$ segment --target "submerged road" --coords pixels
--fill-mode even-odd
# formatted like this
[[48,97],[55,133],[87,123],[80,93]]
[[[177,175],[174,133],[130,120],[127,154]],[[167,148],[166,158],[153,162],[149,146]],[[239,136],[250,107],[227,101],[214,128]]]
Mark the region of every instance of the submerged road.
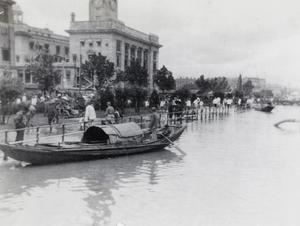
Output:
[[174,147],[162,152],[105,160],[38,167],[21,167],[14,161],[4,162],[0,161],[0,225],[11,226],[50,226],[54,225],[67,226],[96,226],[101,225],[114,226],[120,223],[126,226],[197,226],[201,225],[210,226],[251,226],[255,225],[272,226],[291,226],[300,224],[300,173],[300,124],[284,124],[281,131],[273,126],[277,122],[289,118],[300,118],[300,107],[277,107],[271,115],[255,111],[235,112],[226,117],[209,121],[189,123],[187,130],[176,143],[188,155],[182,156]]

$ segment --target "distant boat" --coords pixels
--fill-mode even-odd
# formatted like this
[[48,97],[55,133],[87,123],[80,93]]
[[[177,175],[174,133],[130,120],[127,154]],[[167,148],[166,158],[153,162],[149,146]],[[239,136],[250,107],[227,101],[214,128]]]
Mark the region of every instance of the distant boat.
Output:
[[28,145],[12,144],[0,144],[0,150],[2,150],[6,156],[19,161],[35,165],[40,165],[64,163],[69,162],[93,160],[127,155],[138,154],[163,150],[166,147],[173,143],[182,134],[186,127],[183,125],[175,125],[158,130],[158,139],[156,140],[149,139],[149,133],[145,132],[135,123],[124,123],[126,124],[99,126],[93,126],[87,129],[84,133],[81,142],[67,142],[60,144],[39,143],[32,146]]
[[269,103],[270,104],[259,104],[255,106],[254,107],[255,110],[264,112],[268,113],[272,112],[272,111],[275,107],[275,106]]

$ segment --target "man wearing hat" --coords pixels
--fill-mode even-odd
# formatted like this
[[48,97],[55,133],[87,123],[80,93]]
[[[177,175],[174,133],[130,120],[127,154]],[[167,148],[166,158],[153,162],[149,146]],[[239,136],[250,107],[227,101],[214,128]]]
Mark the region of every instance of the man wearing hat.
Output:
[[87,104],[85,111],[85,115],[84,120],[85,123],[91,123],[89,124],[93,125],[93,123],[96,119],[96,112],[92,101],[89,101]]
[[150,116],[150,121],[149,128],[152,134],[152,140],[155,141],[157,140],[157,130],[159,126],[159,116],[156,111],[156,108],[154,107],[151,108],[152,114]]
[[[23,105],[21,110],[17,112],[16,117],[15,115],[14,121],[16,132],[16,142],[25,140],[24,139],[24,135],[27,119],[26,114],[27,114],[29,110],[28,106],[24,105]],[[22,144],[21,142],[20,144]]]

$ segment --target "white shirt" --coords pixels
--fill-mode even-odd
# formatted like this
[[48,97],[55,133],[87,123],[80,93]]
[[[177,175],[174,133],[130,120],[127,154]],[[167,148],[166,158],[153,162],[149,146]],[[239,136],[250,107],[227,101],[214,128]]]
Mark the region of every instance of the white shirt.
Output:
[[186,100],[186,105],[187,107],[191,107],[191,101],[189,99],[187,102]]
[[33,97],[31,100],[31,104],[34,106],[38,105],[37,104],[37,100],[38,102],[37,97]]
[[84,121],[87,122],[91,120],[95,120],[96,118],[96,113],[94,107],[92,105],[88,105],[86,108],[85,113]]

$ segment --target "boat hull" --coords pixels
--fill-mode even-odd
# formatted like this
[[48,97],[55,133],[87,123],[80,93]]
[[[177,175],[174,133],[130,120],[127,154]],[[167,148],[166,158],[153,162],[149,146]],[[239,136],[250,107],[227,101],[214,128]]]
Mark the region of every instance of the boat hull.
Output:
[[255,110],[264,112],[268,113],[272,112],[272,110],[276,107],[272,106],[266,106],[264,107],[255,107]]
[[[6,145],[0,144],[0,148],[4,153],[7,156],[18,161],[29,163],[33,165],[43,165],[65,163],[70,162],[83,161],[87,161],[99,159],[111,158],[128,155],[139,154],[157,151],[161,151],[170,144],[165,138],[156,142],[150,142],[145,144],[125,145],[99,145],[95,144],[83,145],[71,148],[48,147],[41,145],[34,146],[16,145]],[[176,133],[172,134],[169,138],[170,140],[175,141],[184,131],[185,127],[181,127]]]

